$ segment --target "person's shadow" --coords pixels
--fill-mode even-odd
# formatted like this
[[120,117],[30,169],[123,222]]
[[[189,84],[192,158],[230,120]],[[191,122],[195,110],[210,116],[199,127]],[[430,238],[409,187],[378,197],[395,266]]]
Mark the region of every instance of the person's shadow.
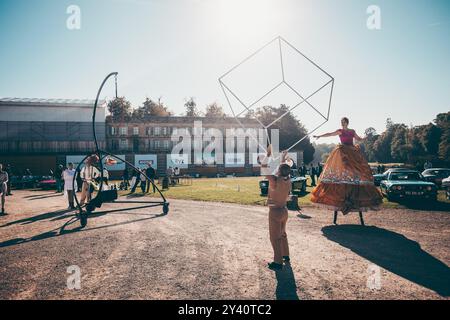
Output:
[[276,270],[276,275],[277,285],[275,294],[277,300],[299,300],[297,293],[297,288],[295,279],[290,263],[286,263],[281,270]]
[[421,249],[420,245],[416,242],[407,238],[404,236],[395,232],[373,226],[367,227],[355,225],[339,225],[337,226],[329,226],[322,228],[323,235],[330,240],[336,242],[377,265],[408,280],[437,292],[441,296],[448,297],[450,294],[450,269],[447,265]]

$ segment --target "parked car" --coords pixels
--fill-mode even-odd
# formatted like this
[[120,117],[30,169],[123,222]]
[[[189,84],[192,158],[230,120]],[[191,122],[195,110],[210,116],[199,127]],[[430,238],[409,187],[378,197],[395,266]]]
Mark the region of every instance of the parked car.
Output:
[[409,171],[412,169],[402,168],[390,168],[383,173],[381,174],[377,174],[373,175],[374,179],[374,183],[376,186],[380,186],[380,182],[388,177],[388,174],[391,172],[405,171]]
[[56,189],[56,180],[51,176],[43,176],[39,182],[37,184],[37,188],[40,188],[46,190]]
[[446,192],[446,196],[449,201],[450,199],[450,177],[443,179],[442,182],[441,186]]
[[41,180],[41,176],[35,176],[29,175],[19,176],[15,175],[11,177],[11,188],[14,189],[23,189],[36,188],[37,184]]
[[431,168],[433,169],[428,169],[422,172],[423,177],[427,180],[426,181],[432,182],[436,184],[439,188],[441,186],[443,178],[444,179],[450,177],[450,169],[446,168]]
[[380,186],[381,192],[389,201],[393,201],[403,199],[427,199],[431,201],[437,201],[437,188],[435,184],[431,182],[425,181],[421,174],[417,171],[413,170],[403,170],[401,171],[393,171],[389,172],[386,179],[381,181]]
[[[292,194],[297,195],[302,194],[306,192],[306,186],[307,178],[299,175],[298,169],[292,169],[291,174]],[[267,196],[268,194],[269,182],[267,179],[264,179],[259,182],[262,197],[263,196]]]

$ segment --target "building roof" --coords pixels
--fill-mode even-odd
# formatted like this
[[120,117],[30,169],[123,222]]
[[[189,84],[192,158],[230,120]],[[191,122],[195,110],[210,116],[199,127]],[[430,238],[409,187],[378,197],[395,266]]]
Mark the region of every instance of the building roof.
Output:
[[[124,122],[113,120],[109,115],[106,119],[109,125],[128,125],[144,123],[145,124],[157,123],[174,124],[193,124],[194,121],[201,121],[205,124],[228,124],[232,123],[238,125],[236,118],[227,116],[214,118],[215,117],[198,117],[176,116],[170,115],[172,116],[152,116],[145,119],[140,120],[132,119]],[[238,118],[242,124],[259,125],[259,123],[256,119],[250,118]]]
[[[0,106],[4,105],[9,106],[13,105],[16,106],[35,106],[37,107],[42,106],[49,107],[47,106],[62,107],[87,107],[92,108],[94,104],[95,100],[85,99],[52,99],[30,98],[26,98],[4,97],[0,97]],[[105,104],[105,100],[99,100],[98,107],[103,107]]]

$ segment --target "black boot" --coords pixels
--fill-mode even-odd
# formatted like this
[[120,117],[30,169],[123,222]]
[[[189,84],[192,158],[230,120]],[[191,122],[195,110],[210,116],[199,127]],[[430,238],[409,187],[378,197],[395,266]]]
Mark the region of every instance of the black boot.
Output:
[[283,265],[275,262],[270,262],[272,263],[268,263],[268,268],[272,270],[281,270],[283,267]]

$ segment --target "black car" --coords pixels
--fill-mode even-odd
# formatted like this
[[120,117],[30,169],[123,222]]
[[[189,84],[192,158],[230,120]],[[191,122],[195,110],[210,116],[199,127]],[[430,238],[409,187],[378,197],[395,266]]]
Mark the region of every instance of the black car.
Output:
[[380,186],[381,181],[386,179],[387,178],[389,173],[391,172],[408,171],[412,169],[402,168],[390,168],[383,173],[381,174],[377,174],[373,175],[374,179],[374,183],[376,186]]
[[450,177],[450,169],[446,168],[431,168],[433,169],[428,169],[422,172],[423,177],[427,180],[426,181],[432,182],[436,184],[439,188],[442,184],[442,180],[446,178]]
[[[298,195],[302,194],[306,192],[306,184],[307,178],[304,177],[299,175],[299,173],[297,169],[293,169],[292,171],[291,169],[291,174],[292,194],[297,195]],[[259,181],[259,184],[261,192],[261,196],[268,196],[269,181],[266,179]]]
[[386,179],[381,181],[380,188],[383,195],[390,201],[405,199],[426,199],[432,201],[437,201],[437,188],[435,184],[431,182],[425,181],[421,174],[417,171],[413,170],[407,171],[393,171],[389,173]]

